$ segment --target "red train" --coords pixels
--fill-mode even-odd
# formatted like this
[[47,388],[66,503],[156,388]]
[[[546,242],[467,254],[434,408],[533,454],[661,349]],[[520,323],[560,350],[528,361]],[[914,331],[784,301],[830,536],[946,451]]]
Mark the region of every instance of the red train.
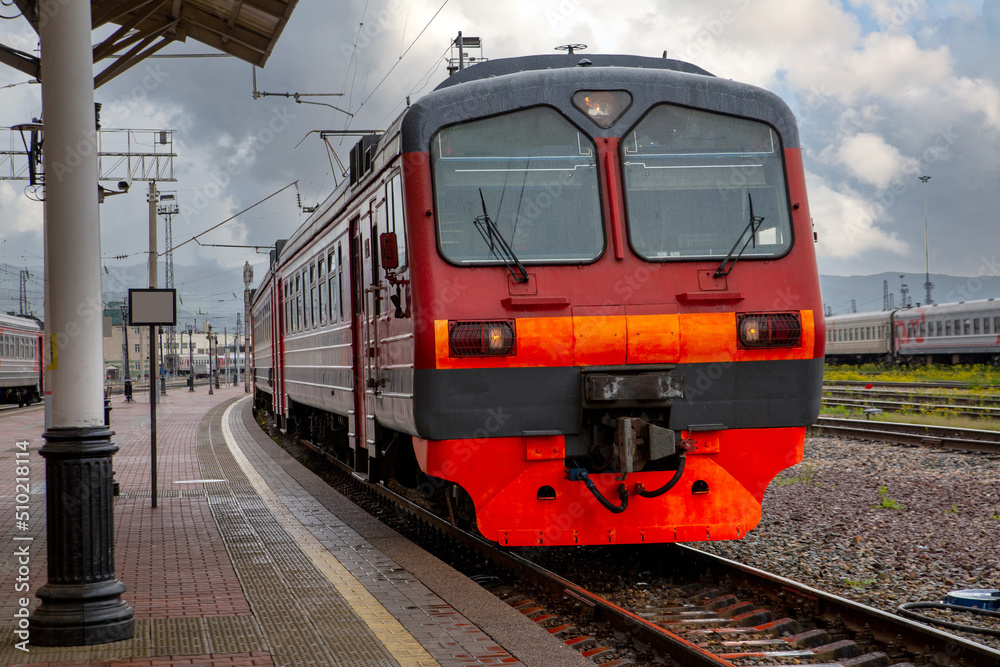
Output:
[[504,545],[559,545],[740,539],[759,522],[764,488],[779,471],[801,460],[805,429],[819,413],[825,333],[797,126],[788,106],[770,92],[713,76],[687,62],[643,57],[575,54],[492,60],[460,71],[403,112],[383,135],[364,137],[351,152],[350,176],[286,242],[279,242],[253,301],[255,399],[259,407],[275,412],[282,426],[317,441],[374,484],[396,482],[439,497],[458,516],[473,512],[481,534]]

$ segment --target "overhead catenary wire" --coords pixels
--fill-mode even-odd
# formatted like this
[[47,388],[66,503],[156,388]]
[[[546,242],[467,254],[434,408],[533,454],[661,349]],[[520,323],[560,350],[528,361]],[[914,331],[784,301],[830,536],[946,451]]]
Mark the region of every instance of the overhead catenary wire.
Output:
[[163,252],[165,254],[173,251],[187,244],[235,219],[259,205],[265,202],[291,187],[297,186],[298,180],[287,185],[239,212],[217,224],[179,244]]
[[396,67],[408,53],[448,3],[450,0],[445,0],[436,11],[402,54],[383,77],[371,92],[354,111],[355,117],[386,80]]

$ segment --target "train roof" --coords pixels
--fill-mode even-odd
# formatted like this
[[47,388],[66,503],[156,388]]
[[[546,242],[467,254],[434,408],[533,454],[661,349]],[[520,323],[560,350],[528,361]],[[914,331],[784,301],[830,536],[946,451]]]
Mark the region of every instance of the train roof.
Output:
[[709,72],[688,62],[672,59],[628,55],[575,53],[573,54],[548,54],[498,59],[480,62],[460,70],[440,83],[434,90],[440,89],[474,80],[488,78],[527,71],[581,67],[624,67],[633,68],[664,69],[706,76],[715,76]]
[[894,319],[908,319],[929,316],[946,316],[966,314],[973,312],[991,312],[1000,311],[1000,300],[991,298],[914,307],[909,308],[844,314],[825,317],[828,324],[837,324],[852,323],[874,320],[881,320],[893,315]]
[[33,318],[28,318],[16,316],[8,314],[0,314],[0,327],[8,328],[16,328],[31,331],[41,331],[42,327],[39,321]]
[[1000,300],[990,299],[984,299],[931,305],[911,308],[900,312],[896,315],[897,318],[926,317],[961,315],[976,312],[1000,312]]
[[828,327],[831,325],[849,325],[874,321],[888,320],[892,311],[866,311],[866,312],[842,314],[840,315],[827,316],[825,319]]
[[[536,56],[488,61],[470,67],[451,77],[408,109],[403,118],[403,152],[428,151],[432,133],[441,127],[468,120],[472,116],[488,116],[563,100],[560,109],[575,119],[594,136],[619,136],[641,118],[651,106],[663,102],[764,121],[776,128],[786,149],[800,147],[796,121],[789,107],[774,93],[755,86],[717,77],[691,64],[676,60],[614,55],[575,55]],[[572,106],[570,101],[575,91],[588,90],[628,90],[635,100],[610,128],[598,128],[590,123],[582,112]]]

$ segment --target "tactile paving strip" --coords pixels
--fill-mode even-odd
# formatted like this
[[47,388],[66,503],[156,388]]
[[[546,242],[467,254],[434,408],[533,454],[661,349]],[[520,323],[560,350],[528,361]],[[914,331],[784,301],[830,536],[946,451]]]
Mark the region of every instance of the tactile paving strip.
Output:
[[47,647],[31,646],[30,654],[15,649],[13,635],[0,634],[0,664],[22,664],[134,658],[150,658],[164,656],[230,655],[269,651],[260,626],[252,615],[231,616],[143,619],[137,620],[135,633],[132,639],[110,644],[80,647]]
[[386,610],[442,665],[455,666],[490,664],[522,664],[489,636],[407,571],[371,544],[320,503],[263,451],[250,431],[255,425],[245,409],[248,405],[238,403],[227,410],[228,417],[223,419],[223,428],[254,476],[259,478],[265,495],[272,498],[270,505],[297,540],[311,544],[311,549],[321,552],[320,563],[331,561],[343,567]]
[[[270,511],[232,455],[219,430],[224,405],[208,414],[199,430],[197,451],[202,474],[211,479],[225,478],[228,483],[204,483],[210,506],[247,597],[261,626],[276,664],[304,665],[396,665],[396,661],[376,635],[337,590],[334,585],[313,563]],[[403,660],[411,664],[420,664],[417,660]]]

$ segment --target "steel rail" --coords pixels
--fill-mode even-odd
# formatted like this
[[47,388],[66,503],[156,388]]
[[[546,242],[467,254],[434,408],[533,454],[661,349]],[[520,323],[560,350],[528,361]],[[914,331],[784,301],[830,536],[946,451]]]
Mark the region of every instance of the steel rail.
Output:
[[944,413],[954,416],[966,416],[976,418],[1000,418],[1000,408],[996,408],[923,402],[913,402],[886,400],[871,400],[860,397],[836,397],[832,398],[824,397],[821,402],[825,406],[859,409],[874,408],[888,412],[909,411],[914,412],[929,413],[933,412]]
[[947,401],[946,406],[976,406],[980,407],[993,406],[1000,407],[1000,396],[993,394],[924,393],[902,389],[876,389],[868,390],[863,388],[843,387],[824,385],[823,390],[824,396],[829,396],[835,398],[849,398],[896,401],[901,398],[915,402],[938,403],[942,401]]
[[842,597],[821,591],[804,584],[685,545],[670,545],[690,555],[696,564],[739,583],[743,583],[777,601],[793,605],[797,602],[806,607],[812,607],[815,615],[827,621],[840,622],[853,631],[866,634],[885,644],[901,643],[913,650],[924,653],[927,659],[934,664],[964,665],[968,667],[996,667],[1000,662],[1000,651],[978,644],[943,631]]
[[901,444],[932,446],[958,450],[1000,453],[1000,432],[994,431],[933,426],[927,425],[826,417],[821,417],[808,429],[815,434],[853,437],[869,440],[878,440]]

